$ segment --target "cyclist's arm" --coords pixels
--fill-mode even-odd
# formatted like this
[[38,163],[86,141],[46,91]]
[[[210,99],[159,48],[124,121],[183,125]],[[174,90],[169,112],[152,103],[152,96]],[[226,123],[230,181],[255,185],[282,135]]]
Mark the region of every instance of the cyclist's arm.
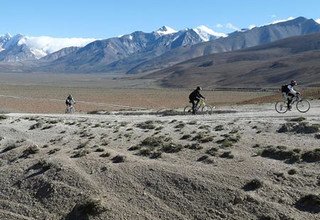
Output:
[[288,86],[289,92],[290,93],[294,95],[297,95],[299,93],[292,88],[294,87],[290,85]]

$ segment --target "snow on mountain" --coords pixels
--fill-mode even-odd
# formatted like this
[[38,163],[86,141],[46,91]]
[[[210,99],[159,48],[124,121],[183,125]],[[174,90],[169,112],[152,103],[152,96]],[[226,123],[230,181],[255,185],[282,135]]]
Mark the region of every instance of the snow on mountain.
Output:
[[291,16],[286,19],[282,19],[276,20],[270,23],[271,24],[275,24],[288,21],[295,19],[295,18]]
[[223,33],[219,33],[214,31],[206,26],[202,25],[201,26],[197,26],[199,27],[193,29],[200,37],[203,41],[208,41],[212,39],[212,37],[217,38],[222,37],[226,37],[227,35]]
[[319,18],[315,20],[319,25],[320,23],[320,18]]
[[166,35],[176,33],[177,31],[167,26],[164,26],[160,28],[156,31],[154,32],[160,35]]
[[38,59],[47,55],[51,53],[55,52],[64,48],[73,46],[76,47],[82,47],[98,39],[90,38],[55,38],[46,36],[34,37],[24,36],[19,40],[18,45],[22,45],[25,44],[35,56]]

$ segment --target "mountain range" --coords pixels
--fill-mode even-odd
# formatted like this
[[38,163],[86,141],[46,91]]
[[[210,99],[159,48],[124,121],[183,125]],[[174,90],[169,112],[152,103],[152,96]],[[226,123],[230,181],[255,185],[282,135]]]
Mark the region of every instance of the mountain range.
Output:
[[261,45],[267,45],[272,42],[296,36],[302,36],[320,32],[320,24],[313,20],[302,17],[299,17],[291,20],[278,23],[265,25],[260,27],[233,32],[228,35],[217,33],[203,25],[196,28],[177,31],[169,27],[165,26],[155,31],[148,33],[137,31],[123,36],[100,40],[93,40],[84,46],[75,46],[63,48],[51,53],[47,50],[40,49],[36,50],[27,44],[24,44],[26,37],[21,35],[11,36],[7,35],[0,37],[0,72],[50,72],[57,73],[61,72],[66,73],[125,73],[129,74],[148,73],[158,72],[152,76],[158,75],[159,71],[173,66],[177,64],[198,57],[204,57],[211,54],[218,54],[232,51],[236,51]]
[[288,83],[292,79],[297,80],[299,85],[303,87],[309,86],[316,87],[320,87],[320,33],[304,35],[287,38],[270,43],[235,51],[205,55],[179,63],[170,67],[152,73],[142,77],[156,80],[161,87],[188,88],[194,88],[199,85],[207,89],[226,88],[260,88],[279,87],[279,85]]

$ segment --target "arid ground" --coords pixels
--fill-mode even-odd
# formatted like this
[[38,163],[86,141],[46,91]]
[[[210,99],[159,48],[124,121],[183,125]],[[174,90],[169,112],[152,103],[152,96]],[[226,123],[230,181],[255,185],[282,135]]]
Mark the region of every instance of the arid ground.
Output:
[[[152,110],[182,108],[188,104],[188,95],[195,88],[186,88],[176,89],[160,88],[156,86],[154,81],[133,79],[125,76],[125,78],[99,75],[66,75],[60,74],[56,75],[44,74],[0,74],[0,109],[4,112],[43,113],[64,113],[65,109],[65,100],[68,94],[72,94],[76,101],[76,106],[77,112],[84,113],[100,110],[133,110],[154,109]],[[273,95],[275,92],[255,92],[239,90],[240,91],[216,91],[203,89],[202,93],[206,98],[208,103],[215,106],[239,103],[261,97]]]
[[[320,156],[320,104],[318,99],[311,100],[311,110],[303,115],[295,109],[284,114],[277,114],[272,103],[241,105],[237,102],[256,103],[278,99],[271,93],[244,92],[202,91],[210,104],[219,103],[213,114],[196,116],[179,114],[180,108],[187,102],[180,97],[185,97],[189,90],[168,90],[156,88],[135,88],[132,84],[126,89],[104,86],[101,79],[101,87],[88,86],[82,78],[78,84],[61,82],[56,84],[49,82],[48,86],[40,76],[41,83],[37,84],[27,79],[15,83],[8,78],[1,85],[1,107],[4,113],[0,115],[0,219],[12,220],[33,219],[71,220],[98,219],[273,219],[279,220],[288,219],[320,219],[320,176],[319,172]],[[64,99],[67,93],[72,93],[78,101],[76,107],[82,111],[71,115],[61,114],[64,110]],[[158,109],[170,109],[177,108],[172,114],[153,114]],[[105,114],[85,114],[99,109],[106,110]]]

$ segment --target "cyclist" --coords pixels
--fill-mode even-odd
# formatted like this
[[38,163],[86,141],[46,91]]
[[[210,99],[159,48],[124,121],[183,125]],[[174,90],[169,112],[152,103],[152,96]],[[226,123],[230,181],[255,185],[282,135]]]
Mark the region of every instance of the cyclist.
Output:
[[73,107],[73,104],[75,104],[75,100],[73,98],[71,94],[69,94],[65,102],[66,104],[67,109],[69,109]]
[[282,90],[283,94],[287,101],[287,106],[288,110],[291,110],[292,106],[290,105],[294,97],[300,94],[299,92],[295,91],[293,87],[297,85],[297,82],[295,80],[291,80],[290,84],[285,85]]
[[202,89],[199,85],[191,94],[190,92],[189,98],[189,102],[192,103],[192,113],[195,114],[196,112],[196,108],[201,98],[205,99],[205,97],[200,94],[200,92]]

